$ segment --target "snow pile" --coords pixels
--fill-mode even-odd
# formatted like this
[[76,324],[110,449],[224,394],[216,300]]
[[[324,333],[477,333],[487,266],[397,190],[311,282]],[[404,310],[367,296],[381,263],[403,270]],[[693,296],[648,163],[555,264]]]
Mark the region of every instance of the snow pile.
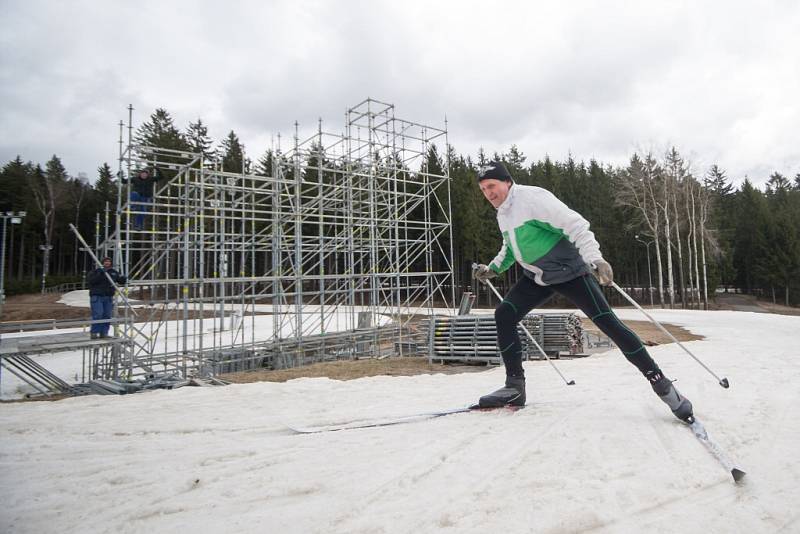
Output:
[[[1,532],[175,532],[407,533],[564,532],[795,532],[800,530],[797,448],[800,441],[798,347],[799,317],[733,312],[654,311],[658,319],[686,326],[707,339],[685,344],[732,385],[725,391],[674,344],[652,348],[653,356],[690,399],[713,437],[749,474],[739,486],[652,393],[646,383],[616,350],[579,360],[556,362],[577,385],[567,388],[546,362],[526,362],[529,407],[516,413],[466,413],[390,427],[294,436],[285,425],[312,425],[448,409],[465,405],[502,383],[503,369],[471,374],[368,378],[345,382],[311,379],[210,388],[187,388],[120,397],[91,397],[0,406]],[[638,318],[634,310],[622,310],[622,317]]]

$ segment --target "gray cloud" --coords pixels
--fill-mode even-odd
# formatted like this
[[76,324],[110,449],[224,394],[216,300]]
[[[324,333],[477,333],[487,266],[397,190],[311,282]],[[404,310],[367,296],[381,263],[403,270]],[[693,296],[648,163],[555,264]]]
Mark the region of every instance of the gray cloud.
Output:
[[116,158],[117,123],[132,102],[138,125],[158,106],[168,109],[181,127],[201,116],[219,141],[233,128],[247,146],[250,157],[257,158],[280,131],[286,144],[298,120],[302,136],[315,131],[320,117],[327,131],[342,131],[345,109],[368,96],[394,103],[399,117],[440,127],[447,115],[451,142],[460,153],[504,151],[514,143],[532,160],[549,155],[623,164],[636,148],[676,146],[693,159],[698,172],[716,162],[738,181],[746,175],[762,184],[774,169],[791,176],[800,171],[800,151],[793,135],[800,120],[800,63],[797,59],[800,10],[792,1],[761,4],[746,2],[571,2],[564,5],[523,2],[320,2],[156,2],[118,3],[25,1],[5,1],[0,31],[0,154],[4,162],[18,155],[42,163],[54,153],[61,156],[70,172],[94,174],[98,164]]

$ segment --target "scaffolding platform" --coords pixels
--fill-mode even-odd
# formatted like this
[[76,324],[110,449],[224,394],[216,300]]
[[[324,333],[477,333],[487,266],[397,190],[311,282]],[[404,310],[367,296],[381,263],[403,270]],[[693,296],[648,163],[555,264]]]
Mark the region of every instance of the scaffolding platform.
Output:
[[0,340],[0,357],[8,357],[20,355],[31,355],[88,349],[105,347],[125,343],[125,339],[112,337],[96,339],[90,339],[90,333],[76,332],[47,335],[38,335],[11,337],[3,336]]
[[83,379],[104,378],[118,374],[121,357],[130,341],[121,337],[112,337],[93,339],[85,332],[66,332],[47,335],[0,336],[0,369],[9,372],[30,386],[36,391],[35,395],[49,396],[54,394],[81,395],[88,392],[68,383],[36,361],[33,357],[38,355],[80,351],[81,355],[80,366]]

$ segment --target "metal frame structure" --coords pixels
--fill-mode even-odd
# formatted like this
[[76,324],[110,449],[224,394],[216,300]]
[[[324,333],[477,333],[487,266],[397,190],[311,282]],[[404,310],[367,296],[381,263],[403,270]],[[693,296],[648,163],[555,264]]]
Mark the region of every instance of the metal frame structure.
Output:
[[[123,377],[164,372],[207,375],[268,365],[285,368],[315,361],[383,355],[409,345],[403,341],[418,335],[409,322],[420,309],[430,313],[435,303],[452,309],[455,298],[452,282],[452,243],[448,163],[430,165],[429,157],[435,144],[447,147],[447,130],[396,118],[393,105],[369,99],[346,111],[345,134],[323,132],[321,120],[315,135],[300,140],[296,124],[291,148],[274,147],[272,176],[221,170],[218,162],[206,161],[203,155],[134,144],[132,137],[132,110],[129,106],[127,146],[123,139],[124,124],[120,122],[119,171],[129,176],[141,167],[157,168],[169,178],[159,182],[150,206],[129,202],[131,185],[120,185],[115,230],[106,229],[98,250],[113,251],[115,263],[128,275],[128,299],[141,306],[121,306],[116,334],[130,340],[123,361]],[[137,214],[145,214],[145,229],[136,229],[132,222]],[[271,329],[259,324],[263,313],[272,317]]]

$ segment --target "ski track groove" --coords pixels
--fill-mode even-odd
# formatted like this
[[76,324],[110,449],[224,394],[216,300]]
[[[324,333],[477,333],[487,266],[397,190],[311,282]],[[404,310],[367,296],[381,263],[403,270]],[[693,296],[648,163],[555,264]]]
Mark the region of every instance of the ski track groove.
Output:
[[[457,442],[455,446],[444,444],[435,435],[418,448],[428,452],[420,461],[414,462],[400,473],[390,478],[381,484],[374,490],[370,491],[370,497],[361,502],[358,506],[350,509],[338,518],[332,520],[332,524],[339,528],[346,522],[352,518],[360,518],[362,512],[376,502],[380,501],[404,485],[402,481],[409,480],[414,484],[418,484],[422,480],[429,477],[445,466],[452,455],[456,454],[470,445],[481,434],[491,433],[493,426],[485,427],[481,426],[477,431],[471,433],[465,438]],[[441,443],[435,454],[431,453],[429,449],[431,443]],[[370,428],[368,429],[357,429],[349,432],[373,432],[381,429]],[[421,424],[429,424],[443,418],[436,418],[430,421],[420,421]],[[397,503],[397,496],[389,500]],[[431,456],[435,457],[434,461],[428,460]],[[507,415],[514,415],[520,412],[515,412]],[[342,531],[352,531],[348,528]]]
[[[572,406],[567,413],[552,413],[550,417],[552,424],[547,424],[541,432],[532,433],[530,439],[518,440],[516,446],[501,456],[497,457],[491,464],[487,462],[482,464],[481,472],[475,478],[484,488],[482,492],[494,493],[492,489],[495,485],[496,481],[508,471],[512,471],[517,467],[528,462],[530,457],[538,452],[533,448],[539,446],[577,413],[591,404],[585,402],[580,404]],[[449,494],[448,499],[452,502],[462,502],[464,496],[476,493],[474,489],[477,485],[471,484],[455,495]],[[431,521],[423,522],[416,522],[414,531],[424,532],[426,526],[430,526]],[[538,414],[530,416],[534,425],[539,425]],[[519,433],[519,429],[512,427],[508,429],[508,433]]]
[[[711,484],[706,485],[691,492],[675,496],[637,509],[627,510],[625,515],[616,519],[601,522],[601,524],[582,530],[584,532],[602,532],[607,529],[612,533],[623,531],[647,531],[650,526],[656,533],[664,526],[660,521],[666,517],[673,517],[675,513],[672,509],[675,505],[686,506],[686,501],[691,502],[693,506],[703,506],[718,502],[725,499],[727,495],[715,495],[731,487],[725,478]],[[713,495],[705,495],[710,492]],[[648,522],[643,524],[642,520]]]
[[[492,458],[491,462],[485,460],[485,454],[480,464],[480,468],[477,472],[473,469],[470,474],[484,487],[492,483],[504,473],[525,462],[529,455],[522,455],[521,452],[538,444],[560,428],[575,413],[586,406],[586,403],[572,408],[566,415],[559,413],[552,413],[543,431],[533,434],[530,439],[516,439],[516,446],[511,449],[505,449],[503,454]],[[441,517],[443,511],[437,510],[416,522],[409,532],[427,532],[433,527],[441,527],[443,522],[448,524],[453,521],[447,517]],[[416,486],[421,481],[415,480],[410,493],[394,497],[391,502],[393,507],[416,499],[421,490]],[[520,434],[519,424],[525,424],[527,410],[535,409],[535,404],[519,412],[514,412],[514,416],[524,416],[519,420],[515,421],[516,425],[507,425],[503,430],[504,434]],[[463,490],[457,493],[447,493],[448,502],[461,502],[465,496],[475,492],[476,484],[465,484]],[[447,461],[438,462],[437,469],[430,470],[427,474],[426,479],[443,467],[459,469],[462,462],[451,461],[453,453],[448,452]],[[488,433],[496,436],[494,424],[472,435],[471,443],[477,435]],[[537,428],[540,423],[539,414],[535,414],[529,418]],[[358,517],[352,513],[348,513],[347,518]],[[355,531],[347,527],[345,531]],[[367,525],[363,525],[355,525],[362,528]],[[515,457],[516,461],[509,462]],[[458,452],[464,451],[462,447]],[[503,423],[509,422],[504,419]]]
[[[577,413],[588,407],[592,403],[583,403],[569,410],[565,415],[555,414],[552,417],[558,420],[557,424],[550,425],[543,431],[526,440],[520,440],[517,446],[510,450],[490,464],[485,462],[477,479],[484,488],[481,492],[492,494],[496,482],[506,471],[514,471],[518,466],[526,464],[532,456],[537,453],[536,447],[540,445]],[[660,421],[652,409],[646,409],[648,418],[651,422],[647,427],[655,436],[663,453],[674,459],[675,439],[662,425],[671,421]],[[657,510],[658,514],[647,519],[657,522],[668,513],[663,507],[670,507],[669,513],[675,512],[671,506],[683,502],[686,495],[674,497],[658,504],[643,507],[634,514],[645,514]],[[720,474],[720,480],[700,488],[689,495],[701,495],[716,488],[729,488],[728,477]],[[416,523],[412,531],[423,531],[436,523],[435,517],[423,519]],[[475,490],[469,489],[454,495],[448,493],[448,501],[458,502]],[[727,498],[725,494],[706,497],[702,504],[711,504]],[[683,487],[691,487],[692,483],[685,472],[680,473],[680,482]],[[686,442],[697,440],[691,435],[691,431],[688,427],[679,431],[686,436]],[[628,478],[630,474],[621,475],[604,479],[606,482]],[[635,503],[629,492],[624,492],[629,506]],[[603,461],[596,449],[590,448],[593,457]],[[606,527],[604,523],[595,527],[590,527],[588,531]],[[630,508],[623,510],[625,515],[630,514]],[[683,423],[675,423],[674,430]],[[538,421],[534,416],[533,423],[538,425]],[[513,433],[515,429],[511,428],[507,430]],[[702,446],[700,452],[707,452]],[[403,500],[408,500],[407,495]]]

